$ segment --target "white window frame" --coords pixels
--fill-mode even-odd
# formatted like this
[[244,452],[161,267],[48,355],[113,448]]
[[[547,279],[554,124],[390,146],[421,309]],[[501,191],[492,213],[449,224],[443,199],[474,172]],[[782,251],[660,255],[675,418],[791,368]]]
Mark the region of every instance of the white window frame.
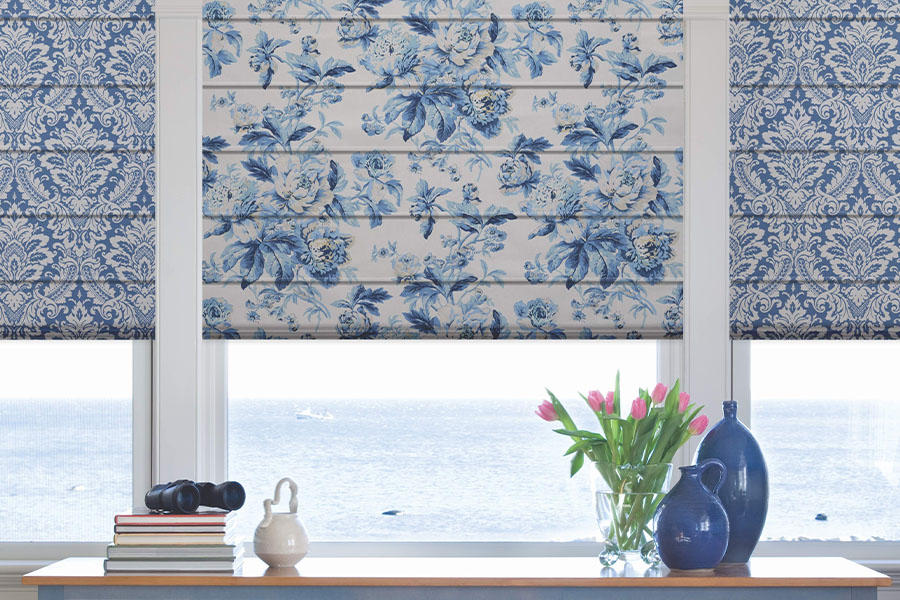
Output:
[[[223,480],[227,472],[227,362],[225,342],[201,340],[202,195],[200,190],[202,93],[201,32],[201,0],[156,0],[158,68],[157,218],[159,223],[157,341],[135,343],[134,499],[139,506],[150,483],[175,479]],[[658,373],[662,382],[680,378],[695,399],[703,402],[712,421],[720,418],[719,402],[733,397],[741,402],[741,419],[749,423],[749,349],[742,342],[731,343],[728,318],[729,147],[728,142],[728,0],[685,0],[686,124],[685,157],[685,340],[659,342]],[[315,544],[317,555],[479,555],[579,556],[597,554],[594,543],[485,543],[393,543],[336,542]],[[757,555],[844,555],[900,577],[900,543],[762,542]],[[69,555],[104,555],[106,544],[0,543],[0,593],[5,577]],[[698,440],[692,439],[675,459],[680,464],[691,464]]]
[[[720,400],[730,397],[731,381],[728,305],[728,32],[728,0],[685,0],[686,124],[685,169],[685,335],[682,341],[659,341],[657,371],[660,381],[674,381],[677,377],[696,399],[714,398],[707,405],[708,417],[716,418]],[[340,542],[314,543],[317,555],[451,556],[462,555],[492,556],[527,555],[596,555],[597,545],[589,543],[491,542]],[[216,355],[206,362],[205,379],[219,382],[216,397],[227,406],[225,342],[205,342],[204,349],[215,349]],[[691,464],[698,440],[693,438],[675,457],[675,466]],[[206,432],[207,440],[227,452],[227,433],[224,422],[220,430]],[[219,465],[225,469],[225,456]]]
[[[884,572],[889,572],[896,579],[900,579],[900,541],[881,542],[871,541],[848,542],[808,541],[761,541],[755,554],[762,556],[807,556],[811,555],[832,556],[841,556],[873,565]],[[733,400],[738,401],[738,418],[748,427],[752,428],[751,351],[751,340],[734,340],[732,344],[732,357]]]
[[[151,417],[152,395],[152,343],[148,341],[133,341],[132,346],[132,502],[134,506],[142,506],[144,496],[151,482],[151,461],[150,452],[152,433]],[[71,556],[104,556],[108,542],[4,542],[0,539],[0,596],[7,590],[3,580],[6,572],[11,569],[16,573],[20,567],[42,566],[50,560],[56,560]]]
[[[156,0],[158,82],[157,87],[157,332],[155,341],[133,342],[133,442],[132,498],[134,507],[143,507],[143,497],[151,483],[185,477],[222,479],[225,464],[216,462],[224,454],[225,444],[214,440],[212,432],[224,430],[224,413],[217,413],[225,401],[212,401],[216,379],[201,376],[219,355],[214,348],[201,353],[200,302],[201,221],[200,166],[201,65],[200,42],[202,0]],[[36,566],[70,556],[104,556],[108,542],[0,542],[0,593],[9,591],[9,573],[20,575]]]

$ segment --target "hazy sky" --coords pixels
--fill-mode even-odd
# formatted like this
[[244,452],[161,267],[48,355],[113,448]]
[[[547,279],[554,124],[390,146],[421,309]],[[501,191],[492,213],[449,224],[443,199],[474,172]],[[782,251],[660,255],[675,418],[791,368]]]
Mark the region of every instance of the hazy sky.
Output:
[[894,341],[775,341],[753,342],[751,348],[751,393],[753,398],[774,399],[794,398],[799,399],[844,400],[892,398],[900,401],[900,388],[897,383],[900,372],[900,342]]
[[545,398],[545,386],[561,397],[576,397],[578,392],[598,388],[605,390],[613,389],[617,367],[623,371],[623,393],[633,397],[639,388],[656,383],[655,342],[626,343],[583,341],[423,341],[376,341],[313,343],[309,344],[256,342],[234,344],[229,347],[229,388],[231,397],[297,397],[348,399],[367,397],[449,400],[462,397],[489,398],[534,398],[536,403]]
[[[414,341],[296,342],[244,341],[229,344],[229,388],[232,399],[248,397],[349,399],[360,398],[425,398],[444,401],[461,397],[542,399],[546,386],[562,397],[572,397],[579,391],[612,388],[617,367],[623,372],[623,395],[633,397],[638,387],[655,384],[655,342],[537,341],[472,341],[454,342]],[[895,382],[900,371],[900,342],[826,342],[753,342],[751,357],[754,366],[751,381],[753,398],[866,399],[898,395]],[[132,359],[129,342],[84,342],[0,341],[0,398],[37,398],[126,397],[130,395]],[[720,399],[694,399],[712,405]]]
[[122,398],[132,396],[132,362],[131,341],[50,341],[16,340],[12,341],[0,341],[0,398]]

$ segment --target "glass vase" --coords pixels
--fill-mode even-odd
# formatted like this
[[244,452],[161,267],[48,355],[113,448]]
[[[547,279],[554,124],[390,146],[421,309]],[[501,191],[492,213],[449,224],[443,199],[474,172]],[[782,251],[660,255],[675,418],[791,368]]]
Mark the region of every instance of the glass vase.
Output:
[[658,565],[660,561],[653,535],[653,517],[658,506],[668,489],[672,468],[671,463],[644,465],[619,465],[608,463],[595,463],[594,490],[594,503],[600,530],[600,540],[603,546],[599,558],[603,565],[611,566],[620,561],[633,562],[640,561],[651,566]]

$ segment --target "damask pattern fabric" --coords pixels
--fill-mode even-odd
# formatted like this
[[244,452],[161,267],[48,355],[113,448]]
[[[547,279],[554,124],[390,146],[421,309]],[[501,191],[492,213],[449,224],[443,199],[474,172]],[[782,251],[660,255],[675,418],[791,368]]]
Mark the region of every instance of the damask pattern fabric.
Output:
[[260,0],[240,3],[214,0],[204,4],[205,113],[204,120],[204,336],[211,338],[534,338],[679,337],[682,332],[682,239],[684,102],[681,0],[577,0],[568,4],[506,0]]
[[155,178],[154,155],[155,109],[155,28],[151,4],[144,0],[3,0],[0,4],[0,274],[0,338],[84,338],[137,339],[153,337],[155,318]]
[[871,339],[900,337],[900,128],[900,4],[891,0],[732,0],[731,45],[731,325],[734,338],[773,339]]

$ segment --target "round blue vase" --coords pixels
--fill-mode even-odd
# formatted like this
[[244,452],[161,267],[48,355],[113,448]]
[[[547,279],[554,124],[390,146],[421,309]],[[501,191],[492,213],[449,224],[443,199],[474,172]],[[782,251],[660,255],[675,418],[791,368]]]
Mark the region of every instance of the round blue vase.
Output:
[[[694,466],[680,468],[681,478],[660,503],[655,515],[655,539],[661,560],[671,569],[685,570],[712,569],[720,563],[728,546],[729,526],[725,510],[715,493],[725,477],[726,468],[718,459],[708,459]],[[712,487],[707,487],[700,477],[713,466],[718,472],[718,479]]]
[[697,462],[714,457],[726,466],[727,474],[718,492],[718,496],[727,512],[730,528],[729,544],[722,563],[746,563],[759,540],[765,523],[768,505],[768,473],[765,461],[759,445],[751,433],[737,418],[737,401],[727,401],[723,403],[724,418],[711,429],[700,443],[696,456]]

